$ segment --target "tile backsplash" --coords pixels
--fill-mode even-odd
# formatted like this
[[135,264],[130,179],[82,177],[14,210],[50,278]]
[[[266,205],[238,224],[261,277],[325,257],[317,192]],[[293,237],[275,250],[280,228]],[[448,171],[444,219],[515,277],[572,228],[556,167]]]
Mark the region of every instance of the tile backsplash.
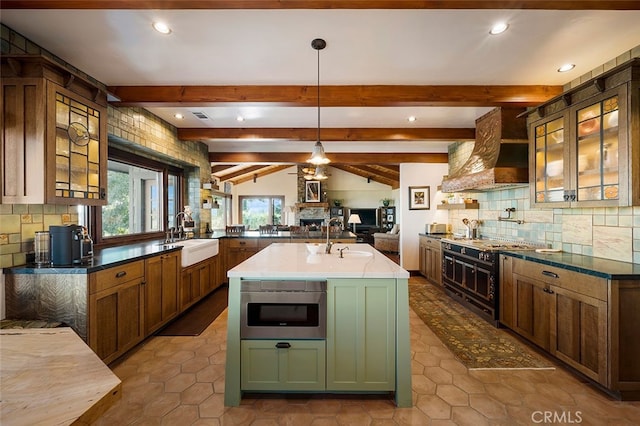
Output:
[[[563,209],[531,209],[529,187],[526,185],[521,187],[490,191],[491,192],[462,194],[462,196],[477,199],[480,206],[479,210],[449,210],[449,221],[454,232],[463,232],[462,218],[481,220],[480,236],[496,237],[540,243],[571,253],[581,254],[622,261],[640,263],[640,207],[567,208]],[[511,218],[523,220],[522,224],[499,221],[498,216],[507,217],[506,208],[515,208]],[[468,156],[471,142],[451,145],[450,150],[464,149]],[[450,155],[450,159],[455,157],[460,161],[466,160],[464,155]]]

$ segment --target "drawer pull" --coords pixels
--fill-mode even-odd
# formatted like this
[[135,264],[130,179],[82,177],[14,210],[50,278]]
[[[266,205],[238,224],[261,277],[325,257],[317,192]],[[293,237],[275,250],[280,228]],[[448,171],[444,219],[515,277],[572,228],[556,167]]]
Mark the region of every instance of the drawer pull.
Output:
[[546,288],[546,287],[542,290],[545,292],[549,294],[554,294],[554,291],[549,288]]
[[276,348],[283,349],[287,349],[291,347],[290,343],[286,342],[278,342],[275,346]]
[[550,271],[543,270],[542,273],[543,275],[555,278],[559,278],[558,274],[555,273]]
[[127,272],[125,271],[121,271],[119,272],[114,276],[117,278],[121,278],[125,276],[126,276]]

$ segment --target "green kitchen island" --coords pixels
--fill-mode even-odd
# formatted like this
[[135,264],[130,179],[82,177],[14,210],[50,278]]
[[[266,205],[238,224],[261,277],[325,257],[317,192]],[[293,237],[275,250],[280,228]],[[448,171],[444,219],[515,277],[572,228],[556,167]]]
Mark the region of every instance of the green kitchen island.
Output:
[[[225,406],[239,406],[243,392],[302,393],[363,393],[393,393],[397,407],[412,407],[410,336],[409,328],[408,279],[410,274],[368,244],[336,244],[329,255],[325,253],[323,244],[320,254],[310,254],[305,244],[274,243],[229,271],[229,295],[225,387]],[[287,287],[288,282],[326,281],[326,338],[241,338],[242,308],[240,283],[253,281]]]

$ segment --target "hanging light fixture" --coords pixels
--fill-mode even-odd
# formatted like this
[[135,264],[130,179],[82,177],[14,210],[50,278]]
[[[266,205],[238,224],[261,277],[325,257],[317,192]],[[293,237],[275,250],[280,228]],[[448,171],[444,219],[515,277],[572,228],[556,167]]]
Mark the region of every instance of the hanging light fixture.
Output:
[[331,161],[326,156],[322,145],[320,141],[320,51],[326,47],[326,42],[322,39],[318,38],[311,41],[311,46],[318,52],[317,69],[317,105],[318,103],[317,112],[318,121],[317,134],[317,140],[314,146],[311,157],[307,161],[312,164],[317,165],[327,164]]
[[326,173],[325,166],[317,166],[314,174],[313,175],[313,180],[324,180],[328,179],[328,175]]

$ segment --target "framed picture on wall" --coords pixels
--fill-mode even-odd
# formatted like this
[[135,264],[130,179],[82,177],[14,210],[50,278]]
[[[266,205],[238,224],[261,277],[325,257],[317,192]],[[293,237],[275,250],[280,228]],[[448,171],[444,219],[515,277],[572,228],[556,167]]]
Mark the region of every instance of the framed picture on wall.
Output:
[[305,202],[320,202],[320,181],[306,181],[305,184]]
[[430,186],[409,186],[409,210],[430,209]]

